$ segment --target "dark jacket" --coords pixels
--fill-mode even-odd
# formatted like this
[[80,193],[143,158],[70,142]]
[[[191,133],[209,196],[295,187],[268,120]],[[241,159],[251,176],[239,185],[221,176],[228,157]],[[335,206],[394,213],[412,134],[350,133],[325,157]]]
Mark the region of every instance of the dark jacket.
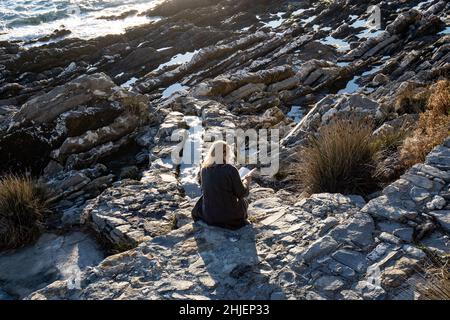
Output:
[[247,203],[244,197],[248,196],[249,192],[242,182],[238,171],[234,166],[227,164],[222,164],[202,169],[200,175],[200,179],[203,195],[197,204],[192,213],[194,220],[202,220],[210,225],[231,229],[237,229],[243,227],[247,222]]

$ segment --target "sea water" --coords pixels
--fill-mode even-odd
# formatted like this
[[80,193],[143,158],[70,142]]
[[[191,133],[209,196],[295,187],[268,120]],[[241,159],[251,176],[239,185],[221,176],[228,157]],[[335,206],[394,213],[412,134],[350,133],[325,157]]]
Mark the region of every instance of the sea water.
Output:
[[[46,36],[57,30],[65,29],[71,31],[69,38],[77,37],[87,39],[109,34],[119,34],[124,32],[127,28],[159,20],[161,17],[149,17],[141,14],[164,0],[0,0],[0,41],[28,41]],[[113,19],[104,19],[108,17],[117,17],[123,14],[121,18]]]

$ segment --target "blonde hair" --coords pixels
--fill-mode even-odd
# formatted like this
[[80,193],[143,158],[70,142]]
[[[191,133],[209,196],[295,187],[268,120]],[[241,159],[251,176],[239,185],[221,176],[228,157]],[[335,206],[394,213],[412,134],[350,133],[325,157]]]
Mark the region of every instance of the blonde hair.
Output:
[[[209,149],[205,158],[202,165],[202,168],[207,168],[212,166],[215,164],[234,164],[234,152],[231,146],[224,141],[220,140],[214,142]],[[225,159],[224,156],[224,151],[225,153]]]

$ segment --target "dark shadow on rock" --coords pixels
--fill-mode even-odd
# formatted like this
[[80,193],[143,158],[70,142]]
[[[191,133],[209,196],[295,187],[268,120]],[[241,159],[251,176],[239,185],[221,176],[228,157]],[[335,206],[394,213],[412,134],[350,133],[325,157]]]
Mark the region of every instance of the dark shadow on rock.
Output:
[[261,259],[259,258],[256,246],[256,236],[258,232],[252,225],[248,225],[238,230],[234,231],[208,226],[202,222],[198,222],[194,224],[194,237],[197,244],[199,254],[204,262],[205,269],[213,280],[215,284],[210,286],[210,293],[209,297],[213,299],[247,299],[251,300],[284,299],[285,296],[281,287],[276,284],[270,282],[270,270],[266,273],[262,270]]

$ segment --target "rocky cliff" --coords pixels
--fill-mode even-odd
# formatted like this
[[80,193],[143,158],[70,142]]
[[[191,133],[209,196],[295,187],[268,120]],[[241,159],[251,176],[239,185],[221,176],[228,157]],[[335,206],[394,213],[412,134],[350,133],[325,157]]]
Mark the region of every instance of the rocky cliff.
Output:
[[[420,275],[413,276],[420,262],[427,257],[422,248],[448,254],[449,211],[444,208],[449,196],[450,168],[450,140],[438,147],[429,155],[425,164],[415,166],[400,179],[385,188],[380,196],[367,202],[361,196],[345,196],[338,194],[317,194],[299,201],[296,193],[256,187],[252,189],[250,212],[254,223],[238,231],[229,231],[196,223],[188,222],[177,230],[145,241],[135,249],[107,258],[97,266],[89,268],[83,275],[80,289],[69,289],[67,282],[58,281],[31,295],[32,299],[268,299],[414,299],[415,285],[422,280]],[[425,226],[429,229],[426,235],[417,233]],[[180,215],[189,213],[182,208],[174,212]]]

